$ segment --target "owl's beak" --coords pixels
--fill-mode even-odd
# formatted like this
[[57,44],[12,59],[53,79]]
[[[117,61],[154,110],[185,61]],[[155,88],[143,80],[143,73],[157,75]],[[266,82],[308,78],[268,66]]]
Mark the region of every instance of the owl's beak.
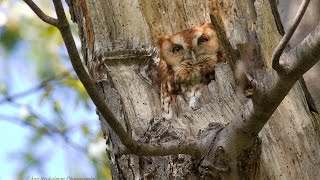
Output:
[[196,61],[196,55],[194,51],[191,51],[191,54],[193,61]]

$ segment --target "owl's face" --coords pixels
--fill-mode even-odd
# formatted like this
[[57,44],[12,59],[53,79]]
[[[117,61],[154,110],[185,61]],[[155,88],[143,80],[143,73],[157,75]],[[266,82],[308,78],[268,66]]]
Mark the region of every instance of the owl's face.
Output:
[[215,77],[215,65],[223,60],[221,54],[219,40],[216,33],[211,24],[208,23],[198,27],[182,31],[171,36],[167,36],[163,37],[158,40],[158,46],[160,50],[160,61],[158,66],[159,80],[163,113],[163,118],[170,119],[172,116],[172,103],[178,95],[182,95],[185,100],[189,102],[189,107],[194,110],[198,108],[198,100],[201,94],[202,87],[210,83]]
[[207,23],[199,27],[182,31],[178,33],[171,36],[167,36],[163,37],[158,41],[158,45],[160,49],[160,58],[166,62],[168,66],[170,66],[174,69],[182,63],[186,61],[196,62],[200,59],[206,57],[204,56],[216,57],[218,52],[220,48],[219,40],[216,33],[213,28],[211,24]]

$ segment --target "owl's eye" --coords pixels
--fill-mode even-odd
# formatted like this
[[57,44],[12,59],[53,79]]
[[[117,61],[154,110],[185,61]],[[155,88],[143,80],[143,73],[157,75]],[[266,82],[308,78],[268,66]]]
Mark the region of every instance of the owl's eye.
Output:
[[201,44],[208,41],[209,39],[206,37],[203,36],[198,39],[198,44]]
[[174,53],[176,53],[182,50],[184,48],[182,46],[178,45],[174,47],[173,47],[171,51]]

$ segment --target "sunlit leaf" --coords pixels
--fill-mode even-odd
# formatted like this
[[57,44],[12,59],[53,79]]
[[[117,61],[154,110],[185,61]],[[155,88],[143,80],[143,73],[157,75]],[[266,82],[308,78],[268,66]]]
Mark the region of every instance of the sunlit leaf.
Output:
[[106,180],[112,180],[111,173],[111,171],[109,167],[105,167],[105,168],[102,172],[104,177],[105,177]]
[[[93,160],[94,164],[95,162],[96,171],[96,175],[97,179],[101,179],[112,180],[111,172],[110,167],[109,165],[105,163],[106,161],[104,161],[107,158],[102,157],[104,160],[102,161],[100,160]],[[104,163],[102,163],[100,162],[104,162]]]
[[51,37],[57,33],[59,33],[58,29],[55,27],[51,26],[47,26],[44,28],[42,28],[39,34],[41,37]]
[[82,133],[85,135],[89,135],[90,133],[90,131],[87,124],[83,124],[81,125]]
[[24,168],[23,169],[18,171],[17,178],[17,179],[21,180],[25,179],[26,174],[26,170],[28,169]]
[[33,114],[31,114],[24,117],[25,122],[26,121],[34,126],[37,126],[39,118],[35,115]]
[[[61,77],[57,80],[53,80],[49,85],[34,93],[29,97],[17,98],[17,103],[21,103],[24,106],[27,102],[26,108],[16,107],[21,109],[19,114],[25,124],[32,127],[28,134],[28,138],[27,145],[23,148],[17,150],[19,155],[16,159],[22,170],[18,169],[14,171],[18,179],[25,179],[30,174],[35,174],[35,171],[45,176],[47,172],[43,173],[39,172],[38,168],[43,163],[50,165],[50,160],[47,156],[39,157],[39,148],[43,148],[44,138],[59,138],[63,137],[70,138],[70,143],[79,133],[83,139],[83,147],[87,148],[92,139],[99,139],[94,137],[102,137],[102,133],[92,132],[91,128],[92,122],[83,123],[83,125],[70,125],[71,121],[68,118],[72,112],[66,112],[64,105],[66,100],[60,98],[69,95],[71,96],[65,99],[69,101],[77,102],[83,106],[80,108],[75,107],[77,111],[84,111],[84,107],[90,109],[91,105],[91,101],[79,80],[72,73],[66,82]],[[0,47],[2,51],[9,51],[13,57],[6,67],[11,68],[16,68],[15,64],[21,64],[28,63],[28,68],[24,68],[19,75],[20,68],[16,74],[8,68],[8,76],[4,80],[13,83],[6,85],[0,82],[0,93],[5,94],[12,93],[11,91],[19,92],[19,88],[31,83],[38,84],[35,80],[43,81],[55,77],[59,74],[68,70],[71,66],[63,42],[61,35],[57,28],[42,22],[36,15],[23,15],[24,11],[22,7],[29,8],[23,1],[10,0],[6,0],[8,7],[1,6],[1,10],[9,7],[8,11],[3,12],[9,12],[7,23],[0,30]],[[102,157],[98,156],[96,161],[92,161],[94,170],[99,171],[99,179],[106,179],[105,173],[111,178],[106,169],[106,155],[104,152]],[[44,12],[51,16],[54,9],[51,3],[39,1],[35,1]],[[24,78],[31,81],[26,83],[16,84],[13,80],[21,76],[25,76]],[[77,36],[77,24],[72,24],[73,35]],[[63,136],[47,136],[45,135],[55,133],[57,129]],[[42,117],[48,123],[54,123],[55,129],[50,129],[50,125],[44,123]],[[12,7],[16,7],[19,15],[12,13]],[[80,47],[80,39],[76,37],[76,42]],[[83,161],[90,159],[89,154],[84,155],[89,157]],[[71,90],[66,93],[60,90],[66,90]],[[34,107],[32,110],[28,109],[29,106]],[[22,5],[18,9],[16,5]],[[33,113],[39,114],[40,118]],[[66,161],[71,160],[66,157]]]
[[77,79],[72,77],[68,78],[66,78],[63,82],[64,84],[75,89],[76,90],[81,93],[81,92],[85,92],[85,89],[81,82]]
[[103,132],[102,131],[98,131],[98,133],[96,135],[97,138],[103,138]]
[[62,110],[61,103],[57,101],[54,101],[54,111],[59,114],[63,111]]
[[51,94],[54,89],[52,85],[48,84],[45,88],[44,90],[46,90],[44,92],[41,96],[39,102],[39,104],[43,103],[43,101],[48,99],[49,98]]
[[5,84],[1,82],[0,83],[0,94],[7,95],[8,95],[8,90]]
[[30,164],[31,165],[35,165],[39,164],[39,160],[34,156],[32,152],[27,152],[23,154],[23,156],[24,160]]
[[48,130],[44,127],[40,127],[42,128],[38,128],[37,131],[31,139],[31,143],[34,144],[36,144],[40,142],[41,139],[42,141],[42,139],[48,132]]

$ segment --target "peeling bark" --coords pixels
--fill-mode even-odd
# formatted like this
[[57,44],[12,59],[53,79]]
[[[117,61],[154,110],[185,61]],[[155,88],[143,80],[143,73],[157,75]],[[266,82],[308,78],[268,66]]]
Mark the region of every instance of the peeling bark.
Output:
[[[157,60],[153,44],[156,39],[161,36],[175,33],[210,21],[209,13],[213,13],[221,24],[234,49],[238,51],[241,58],[246,60],[252,74],[260,81],[272,84],[272,78],[266,79],[263,74],[270,72],[272,53],[280,39],[276,23],[269,2],[265,0],[249,1],[245,0],[239,1],[171,1],[165,0],[152,3],[146,0],[112,0],[80,1],[70,0],[69,5],[73,20],[78,24],[80,37],[82,42],[82,52],[92,77],[100,91],[104,94],[105,100],[113,112],[131,136],[143,142],[166,142],[182,140],[194,140],[200,137],[214,138],[225,125],[237,117],[241,117],[240,113],[250,108],[248,101],[233,79],[233,73],[228,64],[219,64],[216,68],[216,81],[209,84],[200,100],[202,108],[191,112],[184,101],[178,98],[177,104],[178,118],[169,122],[161,119],[159,91],[155,85],[148,80],[153,61]],[[216,151],[216,157],[193,157],[186,155],[180,155],[160,157],[155,156],[151,157],[119,154],[123,146],[105,120],[100,116],[101,126],[110,148],[109,155],[111,159],[112,175],[114,179],[213,179],[227,178],[230,171],[243,179],[319,179],[320,155],[319,130],[319,122],[313,119],[308,107],[300,84],[296,83],[259,134],[262,140],[253,141],[251,146],[237,158],[239,163],[233,166],[240,166],[240,172],[233,172],[233,167],[228,164],[228,154],[224,155],[224,149]],[[203,144],[204,150],[209,153],[212,148],[212,144]]]

